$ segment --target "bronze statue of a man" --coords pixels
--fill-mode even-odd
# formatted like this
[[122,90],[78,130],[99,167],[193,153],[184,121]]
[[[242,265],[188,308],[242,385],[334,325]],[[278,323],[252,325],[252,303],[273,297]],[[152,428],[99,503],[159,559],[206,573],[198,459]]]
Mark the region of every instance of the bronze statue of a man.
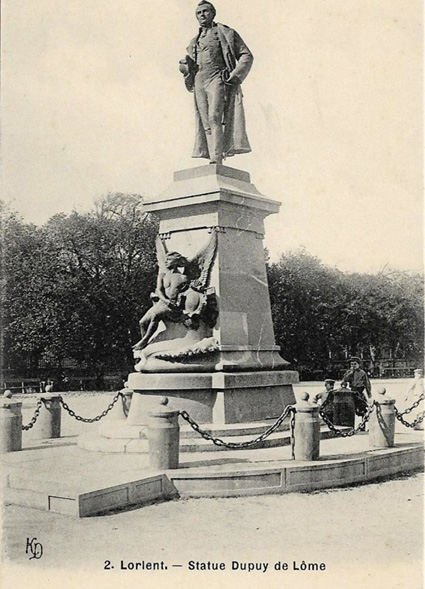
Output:
[[228,26],[214,22],[216,11],[213,5],[206,0],[201,0],[196,9],[196,17],[200,25],[199,33],[188,45],[186,58],[180,61],[180,70],[184,75],[186,87],[189,91],[194,92],[196,130],[194,151],[192,157],[209,159],[211,163],[221,164],[224,158],[235,154],[246,153],[251,151],[245,128],[245,119],[242,101],[242,92],[240,86],[250,71],[253,60],[253,56],[239,34]]

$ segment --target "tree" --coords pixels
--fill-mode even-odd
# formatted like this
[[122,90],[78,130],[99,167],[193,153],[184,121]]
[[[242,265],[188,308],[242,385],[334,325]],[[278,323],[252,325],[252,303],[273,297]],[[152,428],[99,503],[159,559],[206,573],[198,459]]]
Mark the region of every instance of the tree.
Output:
[[[91,212],[54,215],[42,228],[26,222],[3,205],[0,209],[2,232],[0,255],[2,266],[0,284],[3,363],[34,377],[41,361],[48,366],[59,369],[64,359],[71,359],[100,378],[111,369],[127,371],[132,365],[132,345],[139,339],[138,320],[151,304],[149,295],[155,287],[157,269],[154,243],[158,228],[157,218],[143,213],[141,196],[111,193],[99,200]],[[377,356],[385,345],[389,347],[394,357],[405,355],[415,360],[423,354],[423,276],[387,269],[377,274],[344,273],[328,266],[301,248],[283,255],[277,263],[271,264],[265,251],[276,341],[281,347],[283,357],[293,363],[320,369],[343,350],[354,355],[361,350],[376,349]]]
[[316,258],[302,249],[283,255],[277,264],[271,264],[268,269],[268,275],[272,310],[276,339],[281,347],[283,356],[291,362],[299,362],[307,360],[312,363],[327,356],[334,345],[338,344],[341,338],[338,328],[339,323],[341,291],[343,277],[341,272],[326,267]]
[[[59,363],[65,358],[73,358],[101,377],[106,369],[128,366],[131,361],[131,346],[138,338],[137,328],[138,319],[149,304],[149,294],[155,282],[156,264],[154,242],[158,224],[154,217],[142,213],[142,201],[138,195],[109,194],[96,203],[95,210],[87,214],[54,215],[44,227],[38,228],[20,223],[19,231],[9,231],[6,250],[8,295],[10,312],[7,330],[9,351],[13,356],[19,349],[24,353],[31,349],[35,360],[42,359],[52,364]],[[12,262],[17,255],[22,260],[17,266]],[[31,290],[25,287],[30,282]]]
[[349,354],[357,355],[360,350],[376,350],[377,355],[384,346],[388,346],[394,355],[403,353],[412,359],[418,359],[423,354],[423,276],[388,270],[377,274],[344,273],[326,266],[302,248],[282,256],[278,263],[269,265],[268,272],[272,312],[277,343],[281,346],[283,356],[289,361],[324,367],[325,360],[344,350]]
[[26,367],[31,371],[36,368],[44,350],[49,344],[49,333],[54,312],[46,303],[51,287],[47,278],[57,266],[57,260],[45,241],[41,231],[34,225],[25,223],[16,215],[3,207],[2,212],[2,274],[3,278],[2,299],[2,322],[4,338],[5,363]]

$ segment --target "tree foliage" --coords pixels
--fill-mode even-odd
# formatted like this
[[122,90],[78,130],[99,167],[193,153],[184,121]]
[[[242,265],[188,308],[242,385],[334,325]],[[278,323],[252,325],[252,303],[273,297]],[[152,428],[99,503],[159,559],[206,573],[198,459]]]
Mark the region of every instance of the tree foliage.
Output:
[[[118,368],[126,372],[132,365],[131,347],[139,339],[138,320],[151,304],[149,296],[155,285],[157,268],[154,241],[159,226],[154,216],[143,214],[141,196],[112,193],[99,200],[91,212],[54,215],[42,228],[26,223],[4,205],[0,210],[3,237],[0,243],[1,277],[0,284],[3,359],[5,366],[34,376],[41,361],[46,367],[59,367],[65,359],[74,361],[92,375],[100,375]],[[375,350],[377,355],[386,347],[394,355],[416,359],[423,355],[423,276],[386,269],[378,274],[349,274],[327,266],[304,249],[285,253],[277,263],[271,263],[265,251],[275,335],[284,358],[295,364],[323,367],[323,362],[342,353],[358,354],[360,350]]]
[[65,358],[71,358],[88,367],[93,373],[101,374],[114,367],[131,365],[131,346],[138,338],[137,328],[139,315],[149,304],[149,294],[155,280],[156,260],[154,241],[158,225],[154,218],[141,212],[141,198],[136,195],[109,194],[98,202],[92,212],[86,214],[54,215],[44,227],[38,228],[24,223],[14,215],[4,214],[4,261],[6,281],[4,326],[6,358],[7,364],[29,364],[30,369],[41,360],[55,366]]
[[394,357],[404,355],[412,359],[420,357],[423,353],[423,276],[388,270],[375,274],[345,273],[325,265],[304,250],[300,250],[283,255],[279,262],[268,266],[268,275],[273,318],[277,343],[281,346],[283,357],[295,363],[323,363],[323,359],[335,357],[343,350],[350,354],[359,354],[359,349],[378,354],[388,348]]

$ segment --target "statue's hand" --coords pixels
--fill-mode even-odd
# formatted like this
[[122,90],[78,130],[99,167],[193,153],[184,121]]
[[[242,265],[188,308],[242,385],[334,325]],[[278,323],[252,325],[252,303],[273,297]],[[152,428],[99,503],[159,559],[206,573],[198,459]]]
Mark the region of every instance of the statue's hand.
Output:
[[168,308],[172,311],[176,311],[179,310],[179,306],[177,302],[169,300],[168,302],[167,300],[167,304]]
[[179,61],[179,71],[184,75],[188,75],[189,73],[189,69],[187,61],[184,59],[183,59]]
[[239,85],[241,84],[241,80],[240,79],[237,75],[231,74],[227,77],[228,78],[224,80],[225,82],[226,83],[230,85]]

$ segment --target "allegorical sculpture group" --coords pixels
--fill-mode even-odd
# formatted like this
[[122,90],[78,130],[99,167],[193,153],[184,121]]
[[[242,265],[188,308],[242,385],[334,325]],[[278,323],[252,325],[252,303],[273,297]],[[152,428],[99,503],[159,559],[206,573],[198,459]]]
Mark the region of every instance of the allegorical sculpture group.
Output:
[[[179,69],[183,73],[186,89],[194,93],[195,115],[195,144],[192,158],[208,158],[212,164],[221,164],[226,157],[251,151],[246,131],[241,86],[251,68],[253,60],[252,54],[238,33],[229,27],[214,21],[216,10],[210,2],[203,0],[196,7],[196,17],[200,25],[198,33],[190,42],[185,58],[180,60]],[[208,287],[210,273],[216,252],[217,234],[213,228],[209,242],[190,260],[175,251],[168,252],[164,241],[159,236],[156,243],[159,270],[155,292],[151,296],[153,305],[140,320],[141,339],[133,348],[135,357],[140,359],[135,369],[142,370],[148,361],[154,366],[158,360],[169,362],[183,362],[194,355],[208,354],[217,350],[218,346],[213,337],[211,329],[216,323],[218,311],[215,295]],[[173,324],[181,328],[173,330]]]
[[[156,289],[151,295],[153,305],[140,320],[141,339],[133,348],[136,357],[141,358],[136,369],[143,369],[149,356],[155,361],[159,360],[171,362],[183,361],[192,356],[205,354],[218,349],[210,331],[217,321],[218,312],[214,290],[208,288],[211,268],[215,258],[217,243],[217,232],[213,230],[207,242],[191,260],[175,251],[168,252],[165,242],[158,236],[156,240],[157,260],[159,268]],[[172,324],[179,324],[184,330],[173,334],[173,338],[167,338],[167,331]],[[157,335],[161,321],[165,328],[165,339]],[[193,337],[185,338],[185,332],[190,331]]]

